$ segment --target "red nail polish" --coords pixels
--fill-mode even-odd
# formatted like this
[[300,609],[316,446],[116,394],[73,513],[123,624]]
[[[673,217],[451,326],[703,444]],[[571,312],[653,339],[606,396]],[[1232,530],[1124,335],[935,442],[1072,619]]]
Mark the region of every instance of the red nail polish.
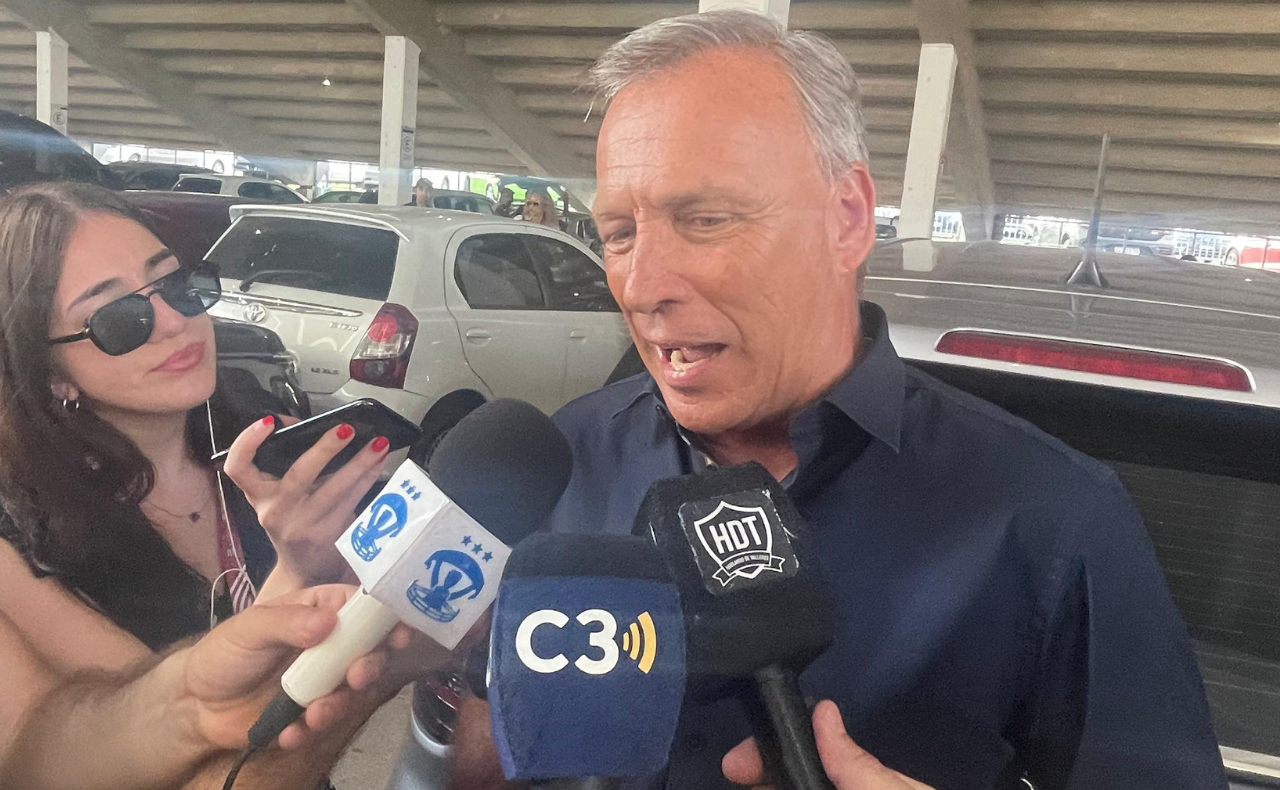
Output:
[[389,441],[386,437],[378,436],[373,442],[371,446],[372,451],[376,453],[380,453],[386,450],[389,445]]
[[354,434],[354,428],[348,424],[343,424],[338,427],[336,434],[338,439],[345,441],[351,438]]
[[274,427],[275,423],[275,417],[272,415],[268,415],[263,418],[261,422],[264,427]]

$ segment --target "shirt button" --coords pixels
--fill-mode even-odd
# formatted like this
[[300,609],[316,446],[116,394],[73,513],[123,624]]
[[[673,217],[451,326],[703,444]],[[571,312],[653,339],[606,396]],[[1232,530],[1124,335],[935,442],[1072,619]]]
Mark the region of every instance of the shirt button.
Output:
[[707,736],[700,732],[695,732],[689,736],[686,742],[686,748],[689,753],[698,753],[703,751],[707,748],[708,742]]

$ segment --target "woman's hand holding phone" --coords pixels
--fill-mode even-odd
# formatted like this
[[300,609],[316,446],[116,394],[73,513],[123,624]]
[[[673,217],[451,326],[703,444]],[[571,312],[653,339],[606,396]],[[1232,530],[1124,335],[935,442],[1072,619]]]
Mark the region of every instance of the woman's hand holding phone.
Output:
[[377,481],[385,465],[390,445],[385,437],[378,436],[357,451],[353,458],[328,477],[321,479],[321,474],[330,460],[350,444],[357,432],[346,422],[324,433],[314,445],[299,457],[281,478],[264,473],[253,464],[256,452],[277,428],[276,418],[269,416],[245,429],[230,447],[224,467],[225,473],[242,489],[277,551],[278,563],[258,595],[263,600],[305,587],[342,579],[345,565],[334,544],[355,517],[357,504]]

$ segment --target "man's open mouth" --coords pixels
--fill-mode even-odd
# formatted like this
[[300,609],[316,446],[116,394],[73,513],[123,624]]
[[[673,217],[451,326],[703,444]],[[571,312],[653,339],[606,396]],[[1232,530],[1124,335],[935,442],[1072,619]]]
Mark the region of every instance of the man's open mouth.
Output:
[[692,369],[714,357],[725,348],[725,344],[697,344],[693,345],[667,346],[657,346],[663,358],[675,371],[683,373]]

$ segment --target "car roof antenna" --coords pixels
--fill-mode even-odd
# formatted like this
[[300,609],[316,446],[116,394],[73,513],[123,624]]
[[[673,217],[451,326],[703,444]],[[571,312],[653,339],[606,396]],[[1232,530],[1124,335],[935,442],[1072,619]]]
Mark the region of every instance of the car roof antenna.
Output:
[[1105,288],[1109,284],[1098,268],[1097,249],[1099,235],[1104,191],[1108,166],[1111,138],[1109,131],[1103,136],[1094,194],[1092,212],[1086,237],[1083,246],[1083,258],[1066,280],[1067,285],[1085,285]]

